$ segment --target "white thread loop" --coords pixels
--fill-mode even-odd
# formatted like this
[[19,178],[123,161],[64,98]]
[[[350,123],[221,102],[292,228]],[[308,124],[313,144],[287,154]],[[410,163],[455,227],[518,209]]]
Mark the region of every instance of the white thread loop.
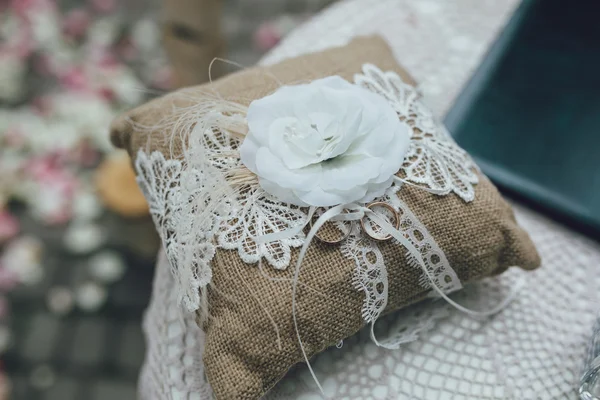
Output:
[[[328,221],[332,218],[342,213],[346,207],[343,205],[338,205],[328,210],[319,217],[308,234],[302,247],[296,264],[292,284],[292,313],[295,331],[300,348],[308,368],[316,384],[323,395],[323,396],[327,397],[310,363],[300,336],[297,319],[296,310],[296,296],[300,269],[307,250],[314,237],[320,228]],[[313,217],[310,215],[309,220]]]
[[[312,367],[300,336],[296,312],[297,305],[296,300],[298,281],[302,263],[309,246],[319,229],[327,222],[333,219],[349,221],[360,220],[366,216],[379,226],[383,231],[397,240],[418,263],[427,278],[431,283],[432,288],[446,301],[458,310],[474,317],[487,317],[497,313],[503,309],[513,300],[523,284],[522,280],[516,285],[508,296],[494,308],[484,311],[472,310],[461,305],[453,300],[437,286],[434,278],[426,266],[417,248],[406,238],[402,232],[394,227],[369,208],[356,204],[347,204],[332,207],[319,217],[308,234],[302,247],[296,264],[292,284],[292,314],[296,335],[303,356],[309,370],[316,384],[323,396],[327,397]],[[375,318],[371,324],[370,337],[376,345],[384,348],[393,349],[397,348],[378,341],[374,332]],[[291,237],[298,233],[296,228],[288,231],[275,233],[272,237]],[[263,242],[270,235],[255,239]],[[310,211],[310,219],[315,211],[313,206]],[[344,210],[351,210],[345,214]]]
[[446,195],[449,193],[449,189],[437,189],[424,186],[417,184],[400,177],[396,176],[394,180],[397,185],[401,185],[405,184],[409,186],[417,188],[421,190],[423,190],[429,193],[441,196]]
[[[506,307],[514,298],[518,290],[514,290],[501,302],[497,306],[485,311],[472,310],[457,303],[453,300],[436,285],[433,277],[423,261],[419,252],[402,233],[391,225],[384,219],[380,217],[370,209],[364,208],[365,214],[381,227],[381,229],[399,241],[418,262],[421,268],[430,282],[432,287],[441,297],[458,310],[475,317],[487,317],[497,313]],[[519,289],[521,285],[517,285],[514,289]]]
[[313,217],[316,211],[316,207],[310,207],[306,220],[303,224],[287,230],[275,232],[259,236],[253,236],[252,239],[255,243],[260,244],[287,239],[294,237],[300,234],[304,229],[309,222]]

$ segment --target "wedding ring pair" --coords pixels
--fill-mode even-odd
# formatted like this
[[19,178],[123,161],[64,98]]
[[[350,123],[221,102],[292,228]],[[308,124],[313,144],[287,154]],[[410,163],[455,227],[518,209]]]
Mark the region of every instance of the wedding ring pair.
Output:
[[[321,242],[330,245],[335,245],[340,243],[350,235],[354,221],[328,221],[316,232],[315,237]],[[396,210],[388,204],[383,202],[372,202],[365,207],[376,213],[382,218],[390,223],[395,229],[399,229],[400,225],[400,216]],[[386,241],[392,238],[391,234],[382,232],[380,227],[366,215],[360,221],[361,227],[367,236],[378,241]],[[315,213],[309,222],[309,228],[312,229],[314,222],[319,218],[320,214]]]

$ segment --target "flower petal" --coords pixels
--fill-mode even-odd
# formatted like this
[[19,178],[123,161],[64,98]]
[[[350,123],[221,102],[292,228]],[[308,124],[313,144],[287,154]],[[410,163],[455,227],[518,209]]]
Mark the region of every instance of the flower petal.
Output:
[[360,156],[348,156],[344,155],[320,164],[322,165],[322,175],[319,187],[336,190],[350,190],[359,186],[363,186],[371,180],[379,176],[384,160],[377,158],[372,158]]
[[[319,162],[319,158],[315,155],[320,147],[320,139],[315,135],[296,139],[286,136],[286,131],[289,127],[298,125],[297,119],[293,117],[280,118],[274,121],[269,128],[269,137],[268,146],[271,153],[282,154],[282,161],[288,169],[297,169]],[[304,142],[304,146],[297,146],[296,141]]]
[[249,131],[247,135],[254,136],[258,144],[265,145],[268,143],[269,135],[269,127],[275,119],[294,116],[294,109],[296,102],[304,102],[309,99],[306,98],[311,91],[306,89],[306,83],[305,85],[289,86],[282,86],[275,92],[269,95],[251,102],[248,108],[246,119],[247,119]]
[[241,161],[259,177],[259,183],[264,190],[283,201],[298,205],[329,206],[354,202],[366,202],[383,195],[385,191],[393,182],[393,176],[400,168],[410,143],[410,128],[398,119],[397,115],[386,99],[363,88],[353,85],[337,75],[313,81],[308,84],[282,87],[273,94],[252,102],[248,111],[249,132],[240,149]]
[[257,174],[256,159],[257,155],[260,145],[252,135],[247,135],[245,139],[242,143],[239,150],[240,154],[240,159],[243,164],[253,173]]
[[311,82],[311,85],[319,87],[326,87],[338,90],[350,90],[356,86],[338,75],[330,76],[315,80]]
[[387,189],[392,185],[394,181],[394,177],[392,176],[385,181],[381,183],[375,184],[370,184],[368,190],[360,200],[357,201],[360,203],[368,203],[384,195]]
[[310,190],[318,183],[321,172],[321,166],[318,164],[299,169],[291,170],[285,167],[281,160],[275,156],[269,149],[262,147],[256,152],[256,164],[257,170],[256,174],[261,178],[268,180],[279,185],[284,188],[293,189]]
[[360,140],[360,136],[363,134],[360,128],[363,121],[363,110],[358,104],[350,102],[347,106],[345,113],[346,117],[340,127],[343,131],[339,133],[341,139],[333,151],[329,154],[329,158],[333,158],[338,156],[347,152],[350,147],[358,140]]
[[404,161],[404,157],[408,150],[410,143],[410,127],[403,122],[401,122],[394,134],[392,142],[387,146],[386,150],[387,150],[386,154],[382,156],[387,161],[384,165],[381,171],[381,177],[396,174],[401,167]]
[[322,207],[326,207],[333,206],[340,204],[344,204],[354,201],[348,199],[347,193],[341,193],[333,191],[325,191],[318,187],[317,187],[312,190],[304,192],[295,191],[296,195],[305,203],[312,206]]
[[294,191],[283,187],[275,183],[263,178],[259,178],[259,183],[262,189],[266,192],[275,197],[280,201],[291,204],[299,206],[307,206],[308,204],[304,202],[296,195]]
[[[364,115],[363,120],[359,129],[363,135],[356,141],[352,145],[348,150],[347,154],[367,154],[373,156],[381,156],[381,154],[386,152],[387,147],[394,138],[395,134],[400,132],[399,127],[403,124],[398,118],[397,114],[384,98],[361,88],[365,91],[364,96],[363,113]],[[408,132],[406,132],[407,140],[409,139]]]

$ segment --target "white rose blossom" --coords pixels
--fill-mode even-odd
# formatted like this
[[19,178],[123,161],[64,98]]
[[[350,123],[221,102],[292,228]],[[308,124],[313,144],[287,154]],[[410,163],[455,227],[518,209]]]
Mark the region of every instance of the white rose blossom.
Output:
[[396,113],[384,98],[363,88],[352,84],[338,76],[331,76],[305,84],[281,87],[272,94],[252,102],[247,111],[248,133],[240,148],[241,162],[256,175],[263,190],[284,202],[300,206],[313,206],[322,207],[353,203],[366,203],[383,195],[386,189],[392,185],[395,173],[400,169],[409,145],[411,128],[399,119]]

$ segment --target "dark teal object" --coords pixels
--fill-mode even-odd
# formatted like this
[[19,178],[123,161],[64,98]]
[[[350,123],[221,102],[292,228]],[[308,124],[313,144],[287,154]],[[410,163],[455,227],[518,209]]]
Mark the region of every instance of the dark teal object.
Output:
[[445,123],[459,144],[472,154],[484,172],[503,189],[519,195],[535,207],[550,211],[554,216],[573,222],[591,235],[600,238],[600,1],[525,0],[515,14],[447,116]]

